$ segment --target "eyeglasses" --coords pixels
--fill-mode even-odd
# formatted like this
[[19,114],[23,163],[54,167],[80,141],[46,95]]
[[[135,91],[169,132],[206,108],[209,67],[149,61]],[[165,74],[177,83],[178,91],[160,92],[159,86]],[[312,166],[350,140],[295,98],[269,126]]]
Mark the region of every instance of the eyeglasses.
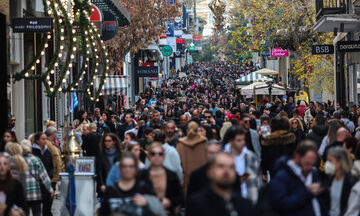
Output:
[[212,117],[210,116],[205,116],[205,118],[210,119]]
[[149,154],[153,157],[157,156],[161,156],[160,157],[164,155],[164,152],[152,152]]
[[298,124],[298,122],[294,121],[296,122],[292,122],[291,124]]
[[128,165],[124,164],[119,166],[121,167],[119,168],[126,169],[124,168],[129,168],[133,169],[137,167],[134,165]]
[[109,139],[107,139],[103,141],[107,142],[112,142],[114,140]]

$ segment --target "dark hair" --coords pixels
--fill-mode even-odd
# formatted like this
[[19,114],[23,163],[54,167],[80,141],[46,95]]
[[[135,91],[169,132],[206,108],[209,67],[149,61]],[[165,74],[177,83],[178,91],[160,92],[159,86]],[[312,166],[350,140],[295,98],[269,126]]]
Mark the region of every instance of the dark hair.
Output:
[[38,133],[35,133],[34,137],[34,141],[35,143],[40,140],[40,137],[46,133],[40,132],[36,132]]
[[207,110],[203,113],[206,114],[210,114],[212,117],[212,112],[208,110]]
[[239,125],[239,123],[237,119],[234,118],[230,121],[232,125]]
[[296,148],[295,150],[295,154],[301,155],[299,156],[301,157],[305,156],[307,152],[312,151],[316,153],[317,155],[317,147],[315,143],[311,140],[307,140],[309,139],[305,140],[301,142],[300,143]]
[[124,137],[125,135],[129,135],[129,136],[132,140],[136,140],[136,136],[135,133],[131,132],[127,132],[129,133],[125,133]]
[[9,133],[12,137],[14,140],[13,142],[17,143],[18,141],[17,136],[16,138],[16,133],[14,131],[10,130],[7,130],[3,133],[6,134],[4,133]]
[[82,109],[78,111],[78,118],[81,122],[80,123],[85,119],[82,119],[83,114],[87,112],[88,111],[86,111]]
[[348,118],[349,116],[349,112],[347,111],[343,111],[342,110],[341,115],[343,118]]
[[262,124],[264,121],[269,121],[270,124],[270,117],[263,115],[264,116],[261,116],[260,120]]
[[279,117],[276,117],[272,119],[270,124],[271,132],[273,132],[281,130],[287,130],[287,132],[290,128],[290,126],[289,121],[283,118]]
[[223,113],[219,110],[217,110],[216,113],[216,118],[221,118],[223,115]]
[[119,162],[121,167],[122,164],[124,159],[129,159],[133,160],[134,164],[137,170],[138,168],[138,160],[135,155],[129,152],[124,152],[121,156],[121,157]]
[[113,133],[108,133],[103,136],[102,137],[100,141],[100,152],[103,152],[105,148],[104,144],[105,142],[106,137],[110,136],[115,143],[115,145],[114,145],[119,152],[123,151],[122,150],[121,145],[121,141],[117,135]]
[[261,112],[257,110],[256,110],[252,112],[253,116],[254,114],[257,119],[260,118],[261,114]]
[[213,136],[211,127],[207,125],[201,125],[200,127],[204,128],[206,132],[206,138],[209,140],[213,139]]
[[240,120],[243,120],[245,118],[251,118],[249,114],[245,113],[244,113],[240,116]]
[[234,139],[237,135],[245,135],[245,133],[241,126],[237,125],[234,125],[230,127],[226,132],[224,136],[223,143],[224,144],[228,143],[229,141]]
[[147,135],[153,132],[155,130],[151,127],[146,127],[144,131],[144,134]]
[[354,153],[356,149],[357,145],[359,141],[354,137],[349,137],[345,139],[344,142],[345,145],[347,149],[350,149],[351,147],[352,151],[351,153]]
[[293,112],[293,114],[295,114],[299,115],[299,110],[297,109],[296,108]]
[[156,129],[153,131],[154,135],[154,142],[159,142],[163,144],[165,143],[166,136],[165,132],[159,129]]
[[132,149],[136,146],[140,146],[141,147],[140,143],[134,141],[130,141],[132,142],[127,146],[127,151],[130,151],[128,152],[132,151]]
[[319,114],[321,115],[317,115],[315,119],[317,125],[325,125],[326,119],[323,115]]

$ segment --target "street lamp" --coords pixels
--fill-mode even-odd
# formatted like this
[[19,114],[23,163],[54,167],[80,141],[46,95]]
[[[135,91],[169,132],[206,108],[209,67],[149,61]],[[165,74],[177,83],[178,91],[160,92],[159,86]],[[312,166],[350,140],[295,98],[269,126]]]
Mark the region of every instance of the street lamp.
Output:
[[274,81],[270,80],[265,83],[268,85],[269,94],[270,98],[270,102],[272,102],[272,90],[273,86],[272,88],[273,82]]

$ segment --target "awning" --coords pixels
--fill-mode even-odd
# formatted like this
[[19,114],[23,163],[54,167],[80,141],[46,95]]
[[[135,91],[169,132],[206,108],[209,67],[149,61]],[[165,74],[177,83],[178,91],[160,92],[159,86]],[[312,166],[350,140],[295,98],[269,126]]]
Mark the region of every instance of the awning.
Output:
[[[103,86],[103,90],[101,91],[103,95],[125,95],[127,94],[128,82],[128,77],[126,76],[110,75],[105,79],[106,81]],[[94,87],[95,92],[99,87],[100,81],[100,76],[97,76],[95,80]]]
[[[268,84],[264,81],[266,80],[259,80],[259,82],[255,82],[241,89],[241,94],[244,95],[269,95],[269,89]],[[285,88],[279,85],[275,84],[273,84],[272,87],[272,95],[286,95],[286,91]]]
[[110,13],[115,16],[118,22],[119,26],[122,26],[130,24],[130,16],[128,12],[122,5],[120,1],[121,0],[92,0],[90,1],[98,7],[99,7],[101,11],[105,14],[106,13]]
[[255,72],[251,73],[247,75],[236,80],[235,81],[237,85],[240,85],[244,83],[248,84],[252,83],[257,80],[259,79],[263,79],[274,80],[272,79],[267,77],[257,73],[258,72]]
[[254,71],[257,73],[263,75],[275,75],[279,74],[279,72],[266,68],[262,68],[264,69],[261,69],[257,71]]

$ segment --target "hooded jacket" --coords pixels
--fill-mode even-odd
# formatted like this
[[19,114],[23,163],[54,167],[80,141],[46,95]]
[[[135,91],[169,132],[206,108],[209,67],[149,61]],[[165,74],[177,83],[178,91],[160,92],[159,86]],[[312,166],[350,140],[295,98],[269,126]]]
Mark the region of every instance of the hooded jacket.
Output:
[[291,156],[296,147],[296,137],[294,133],[289,132],[285,130],[280,130],[272,133],[268,136],[264,137],[262,137],[262,146],[261,163],[261,167],[264,174],[269,170],[272,177],[273,173],[272,168],[276,160],[282,156],[287,155],[287,156]]
[[186,137],[180,138],[178,141],[177,147],[176,148],[179,154],[181,163],[183,170],[184,174],[184,178],[185,188],[187,188],[187,185],[189,181],[190,174],[196,169],[204,165],[207,161],[205,147],[207,142],[206,138],[195,133],[192,137],[191,134]]
[[328,126],[322,125],[316,125],[312,128],[312,132],[309,133],[307,137],[308,139],[313,140],[316,144],[318,148],[319,148],[322,142],[322,141],[326,135],[328,130]]

